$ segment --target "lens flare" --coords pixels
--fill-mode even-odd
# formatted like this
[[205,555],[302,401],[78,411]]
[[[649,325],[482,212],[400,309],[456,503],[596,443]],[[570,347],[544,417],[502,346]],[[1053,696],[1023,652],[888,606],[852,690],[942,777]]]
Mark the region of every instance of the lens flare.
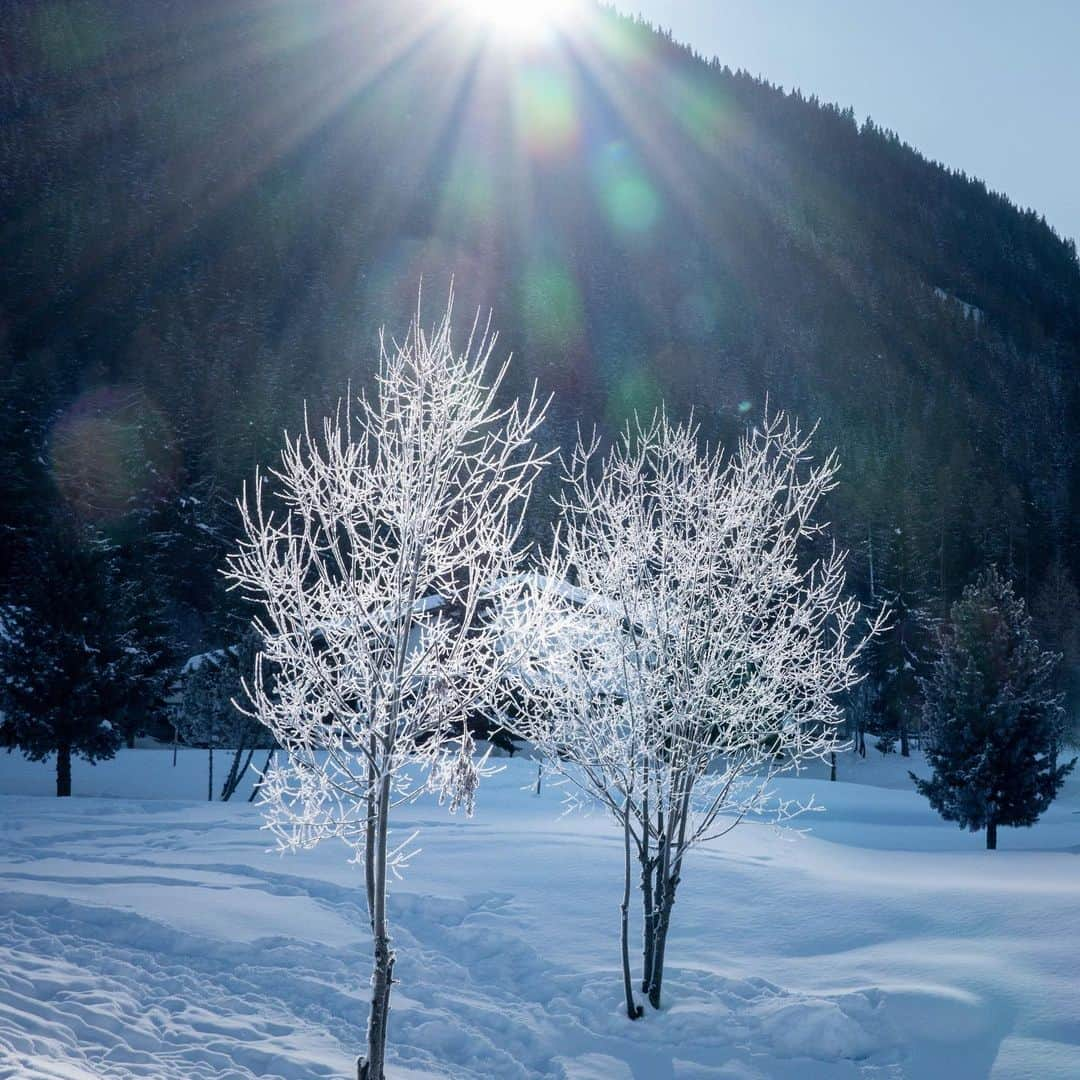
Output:
[[565,77],[559,73],[543,67],[522,66],[515,79],[515,100],[517,125],[525,150],[535,157],[551,159],[563,156],[576,147],[579,131],[576,106],[571,89]]
[[118,520],[128,513],[151,506],[173,489],[180,464],[175,437],[169,423],[138,388],[129,386],[108,386],[85,393],[56,421],[51,438],[52,475],[62,497],[81,519],[107,524]]
[[604,209],[610,222],[621,235],[646,234],[656,222],[660,209],[659,196],[626,145],[621,142],[612,142],[603,147],[595,157],[593,164],[593,176]]
[[584,310],[582,298],[571,269],[556,259],[540,258],[529,262],[520,284],[520,310],[524,324],[532,340],[544,346],[567,347],[580,339],[584,328]]

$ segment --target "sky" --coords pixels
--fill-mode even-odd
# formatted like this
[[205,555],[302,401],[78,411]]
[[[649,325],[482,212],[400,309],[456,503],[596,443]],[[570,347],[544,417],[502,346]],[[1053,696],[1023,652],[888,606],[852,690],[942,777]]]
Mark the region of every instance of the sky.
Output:
[[1062,235],[1080,241],[1080,0],[827,0],[617,0],[616,7],[666,28],[700,52],[784,86],[845,106],[851,105],[860,121],[868,115],[929,157],[980,178],[1022,207],[1034,207]]

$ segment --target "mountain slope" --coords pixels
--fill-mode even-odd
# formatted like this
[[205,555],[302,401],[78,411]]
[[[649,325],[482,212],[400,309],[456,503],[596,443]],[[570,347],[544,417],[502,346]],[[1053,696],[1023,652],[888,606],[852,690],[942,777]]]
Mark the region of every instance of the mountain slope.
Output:
[[[916,605],[944,602],[987,560],[999,560],[1031,595],[1056,555],[1076,569],[1080,490],[1075,454],[1080,346],[1080,271],[1074,246],[976,180],[943,170],[877,127],[705,60],[644,25],[595,8],[552,44],[518,50],[454,10],[421,3],[82,0],[71,4],[8,3],[2,49],[0,356],[4,356],[3,527],[20,530],[72,505],[132,543],[154,532],[169,536],[168,586],[191,645],[220,643],[220,613],[208,601],[223,540],[206,541],[203,558],[185,558],[177,534],[226,537],[233,525],[224,506],[257,460],[267,460],[306,399],[319,410],[370,369],[377,324],[401,327],[422,274],[433,305],[456,273],[461,310],[492,305],[520,387],[534,379],[557,396],[550,437],[563,442],[576,422],[613,427],[635,408],[695,409],[708,435],[728,436],[770,403],[822,421],[821,444],[838,444],[846,470],[832,509],[841,541],[854,548],[854,584],[864,593],[886,591]],[[101,511],[95,484],[114,494]]]

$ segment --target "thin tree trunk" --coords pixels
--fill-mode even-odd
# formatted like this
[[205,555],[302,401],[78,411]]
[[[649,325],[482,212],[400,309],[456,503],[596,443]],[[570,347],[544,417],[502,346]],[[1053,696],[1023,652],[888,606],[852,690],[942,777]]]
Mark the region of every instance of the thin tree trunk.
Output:
[[236,774],[239,767],[239,761],[243,751],[242,747],[235,751],[229,770],[224,781],[220,796],[221,801],[228,801],[234,791]]
[[658,921],[661,896],[661,886],[659,876],[661,872],[663,841],[659,840],[657,853],[643,863],[641,885],[643,896],[643,945],[642,992],[648,993],[652,981],[654,966],[656,932]]
[[390,793],[390,777],[383,776],[379,783],[378,812],[375,831],[374,872],[374,894],[372,912],[374,959],[371,1008],[369,1013],[367,1057],[358,1059],[358,1080],[386,1080],[384,1071],[388,1014],[395,957],[390,945],[386,913],[387,885],[387,823]]
[[56,778],[57,797],[71,797],[71,744],[60,744],[57,749]]
[[228,801],[237,790],[250,765],[254,752],[254,747],[248,750],[247,757],[242,766],[238,765],[240,757],[243,753],[243,747],[237,750],[229,776],[222,792],[222,801]]
[[535,794],[538,798],[541,794],[542,770],[542,759],[538,763],[537,775],[535,791]]
[[262,785],[265,776],[271,764],[276,747],[272,747],[269,751],[258,781],[253,786],[252,791],[247,800],[250,803],[254,801]]
[[988,823],[986,833],[986,846],[987,850],[996,850],[997,846],[997,824],[995,820]]
[[900,751],[902,757],[910,757],[910,746],[906,721],[901,720],[899,729],[900,741]]
[[366,805],[367,815],[365,825],[365,892],[370,924],[374,934],[375,877],[376,830],[377,814],[375,771],[376,742],[374,736],[370,740],[369,746],[371,757],[368,764],[368,779]]
[[643,768],[642,800],[640,822],[642,833],[638,851],[640,870],[640,887],[642,894],[643,918],[643,962],[641,992],[647,993],[648,981],[651,976],[651,965],[653,934],[653,912],[652,897],[653,893],[652,866],[650,859],[649,775],[648,762]]
[[213,801],[213,746],[208,747],[208,801]]
[[830,781],[835,782],[837,779],[837,760],[835,751],[831,751],[830,756]]
[[[660,1009],[667,936],[678,883],[680,879],[682,857],[685,852],[686,830],[690,815],[690,803],[693,784],[684,777],[682,780],[678,814],[673,809],[669,817],[669,831],[664,843],[664,856],[658,872],[660,876],[657,882],[659,901],[657,905],[657,923],[653,954],[652,975],[649,991],[649,1001],[653,1008]],[[675,854],[673,862],[672,855],[673,846]]]
[[653,902],[653,926],[652,945],[648,962],[649,978],[647,989],[650,1003],[654,1008],[659,1008],[660,990],[664,957],[664,939],[666,932],[667,883],[670,869],[670,853],[671,839],[661,827],[659,831],[661,836],[656,857]]
[[676,877],[669,877],[665,884],[662,904],[659,910],[655,935],[652,977],[649,989],[649,1000],[652,1007],[658,1010],[661,1006],[662,986],[664,970],[666,943],[678,880]]
[[624,990],[628,1019],[635,1020],[641,1017],[644,1010],[634,1001],[629,954],[629,909],[631,886],[631,837],[629,819],[629,799],[623,809],[624,829],[624,885],[622,901],[620,908],[621,944],[621,954]]
[[641,986],[642,992],[647,993],[651,978],[655,923],[654,918],[653,891],[653,867],[648,857],[639,859],[641,865],[640,886],[642,894],[643,918],[643,962]]

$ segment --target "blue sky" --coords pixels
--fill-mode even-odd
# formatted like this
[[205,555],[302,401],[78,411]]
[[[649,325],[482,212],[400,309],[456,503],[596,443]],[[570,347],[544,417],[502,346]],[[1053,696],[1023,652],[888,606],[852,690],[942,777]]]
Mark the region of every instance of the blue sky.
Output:
[[1080,0],[936,0],[617,0],[617,7],[665,27],[707,56],[715,54],[728,65],[765,76],[769,81],[854,108],[859,119],[869,115],[928,156],[981,178],[1020,205],[1041,211],[1060,234],[1080,240]]

